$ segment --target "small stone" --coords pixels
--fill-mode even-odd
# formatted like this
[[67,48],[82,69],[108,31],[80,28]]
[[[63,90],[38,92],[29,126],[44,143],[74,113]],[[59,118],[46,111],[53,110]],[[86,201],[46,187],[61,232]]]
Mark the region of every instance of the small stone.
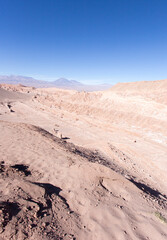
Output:
[[42,224],[43,227],[46,227],[46,223],[44,221]]

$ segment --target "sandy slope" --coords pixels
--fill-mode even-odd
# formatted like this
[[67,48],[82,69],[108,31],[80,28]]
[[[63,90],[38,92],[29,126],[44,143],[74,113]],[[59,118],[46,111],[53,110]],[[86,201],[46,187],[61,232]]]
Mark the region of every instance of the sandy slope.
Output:
[[15,101],[23,99],[24,100],[29,99],[29,96],[20,92],[13,92],[13,91],[9,93],[9,91],[2,88],[0,88],[0,101],[4,101],[3,102],[6,100],[6,101],[13,100],[17,100]]
[[[90,93],[53,89],[31,89],[29,93],[24,95],[18,92],[10,92],[0,89],[0,130],[1,134],[0,143],[1,160],[0,177],[1,194],[0,213],[2,228],[0,235],[2,239],[115,239],[167,239],[166,220],[166,198],[167,192],[166,185],[167,153],[166,146],[167,142],[166,125],[167,117],[166,113],[167,109],[166,104],[156,101],[142,95],[125,96],[121,93],[111,91]],[[59,131],[65,139],[57,138],[55,130]],[[15,91],[22,91],[21,87],[15,87]]]

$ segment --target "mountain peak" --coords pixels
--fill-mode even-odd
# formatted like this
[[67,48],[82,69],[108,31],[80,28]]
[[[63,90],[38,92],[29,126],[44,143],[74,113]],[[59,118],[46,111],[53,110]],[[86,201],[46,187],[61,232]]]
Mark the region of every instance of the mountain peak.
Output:
[[58,86],[66,86],[66,87],[70,86],[77,85],[81,86],[83,84],[75,80],[69,80],[65,78],[60,78],[56,80],[54,82],[52,82]]

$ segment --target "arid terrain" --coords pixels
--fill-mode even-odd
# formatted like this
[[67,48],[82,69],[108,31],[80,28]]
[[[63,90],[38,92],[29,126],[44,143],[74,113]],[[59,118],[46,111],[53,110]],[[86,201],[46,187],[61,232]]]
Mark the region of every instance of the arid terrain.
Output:
[[140,239],[159,240],[167,239],[167,92],[167,80],[127,83],[120,83],[105,91],[89,92],[48,88],[34,88],[21,85],[14,85],[0,84],[0,152],[1,156],[0,165],[0,240],[21,240],[25,239],[38,240],[56,239],[71,240],[112,240],[131,240]]

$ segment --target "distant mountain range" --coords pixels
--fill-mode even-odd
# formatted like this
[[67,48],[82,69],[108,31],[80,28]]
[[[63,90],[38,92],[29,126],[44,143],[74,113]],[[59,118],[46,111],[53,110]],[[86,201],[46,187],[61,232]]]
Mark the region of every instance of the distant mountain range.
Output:
[[10,76],[4,75],[0,75],[0,83],[13,84],[21,84],[26,86],[30,86],[38,88],[47,87],[53,87],[67,89],[82,91],[96,91],[105,90],[111,87],[111,85],[109,84],[89,85],[83,84],[77,81],[73,80],[69,80],[64,78],[60,78],[56,80],[51,82],[39,80],[35,79],[31,77],[21,76],[12,75]]

